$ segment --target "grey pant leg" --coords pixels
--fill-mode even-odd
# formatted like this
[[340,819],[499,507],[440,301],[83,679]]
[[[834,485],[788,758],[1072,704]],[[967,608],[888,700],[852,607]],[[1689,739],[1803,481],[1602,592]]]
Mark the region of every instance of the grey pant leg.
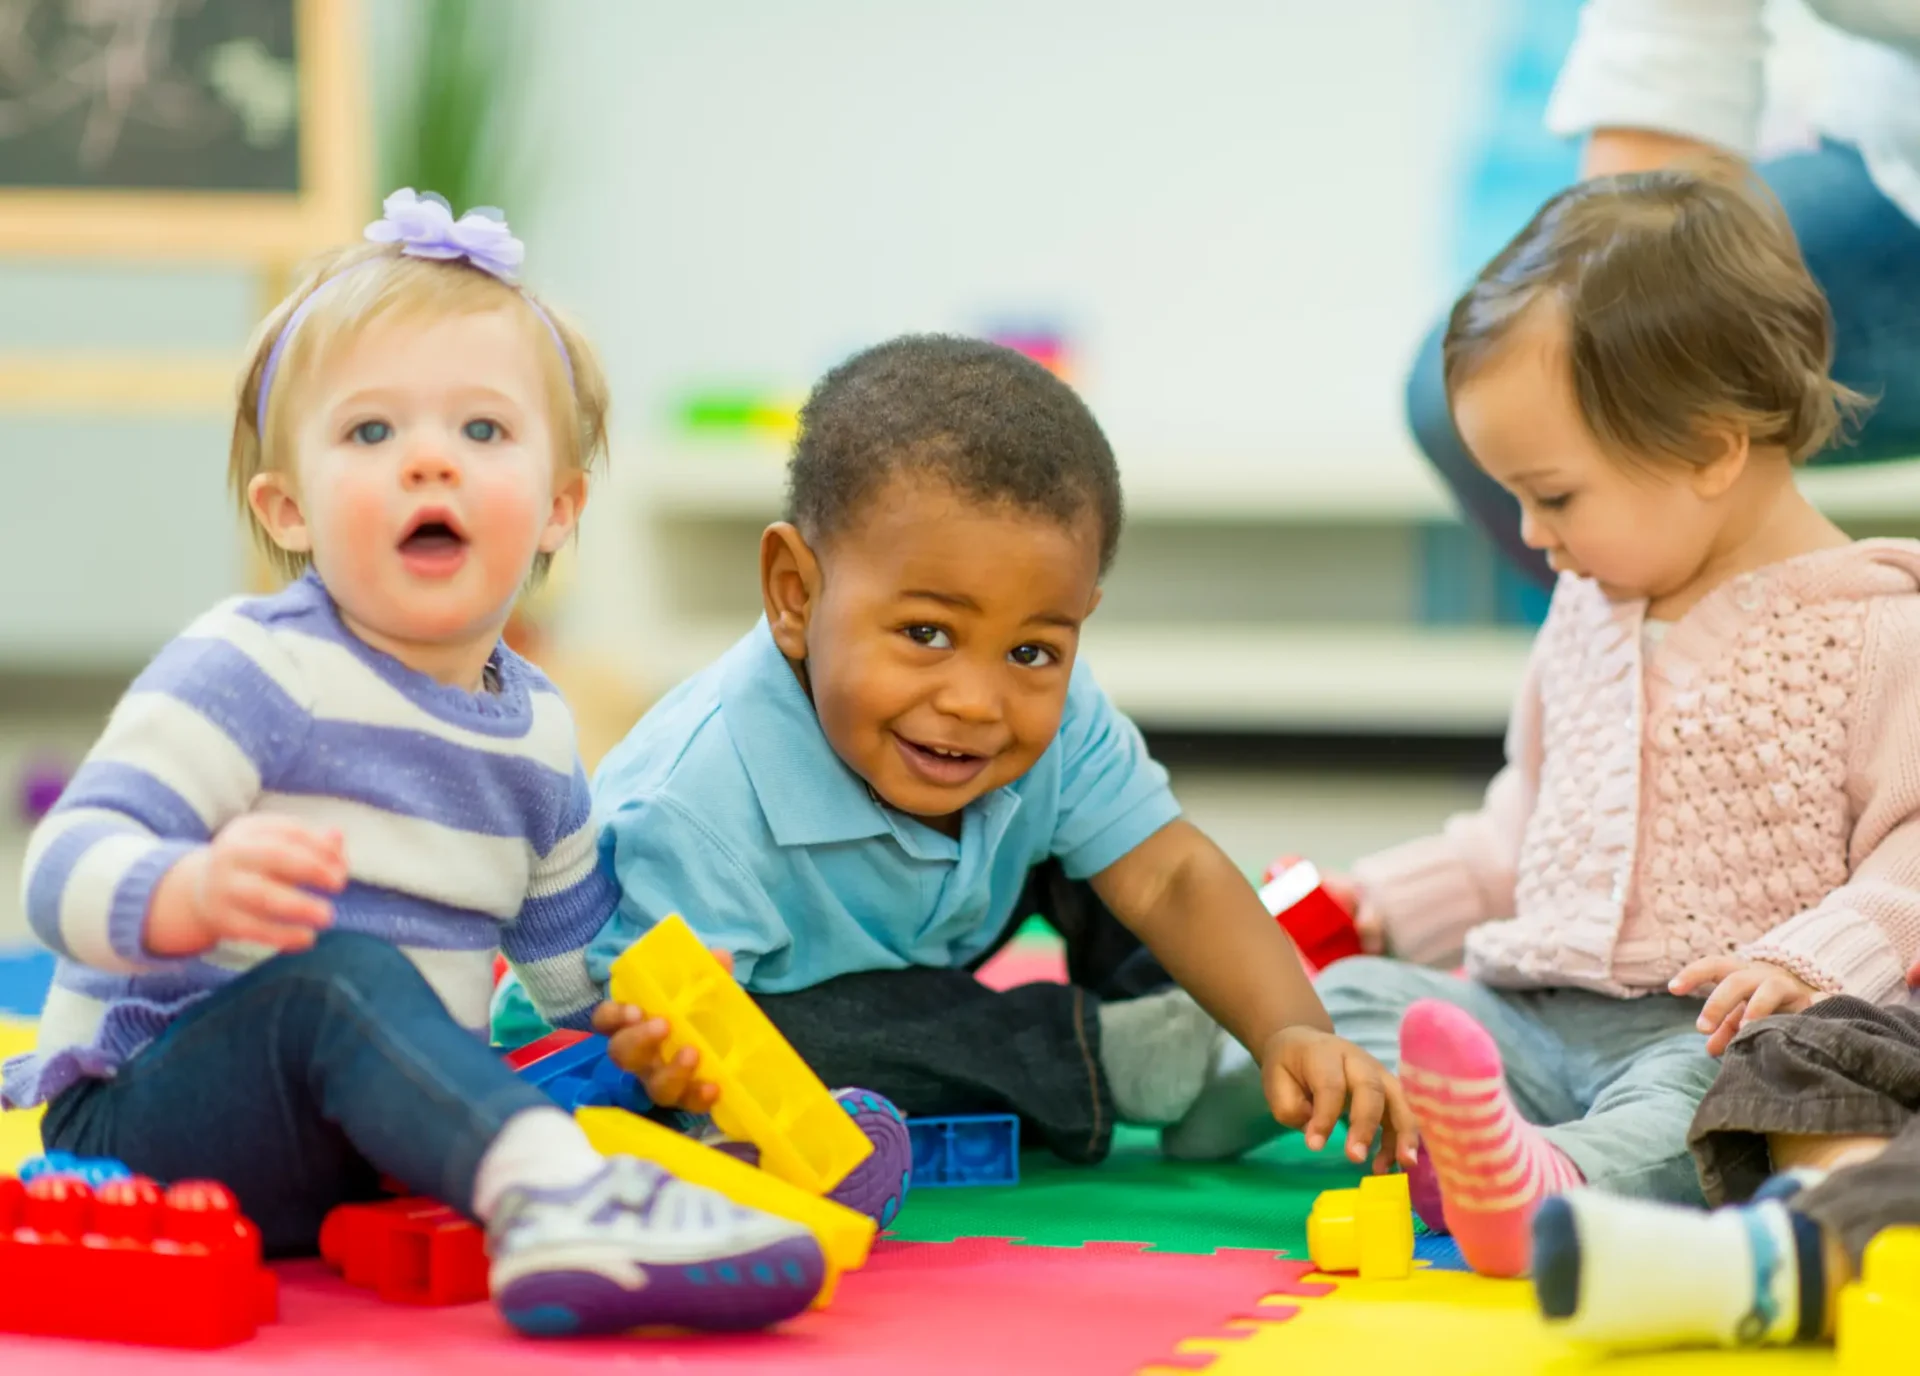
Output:
[[1492,1036],[1503,1062],[1508,1088],[1518,1112],[1531,1123],[1548,1124],[1579,1117],[1583,1106],[1570,1092],[1564,1059],[1566,1048],[1527,1010],[1525,997],[1430,968],[1381,957],[1352,957],[1329,966],[1316,980],[1316,988],[1338,1034],[1362,1047],[1391,1069],[1398,1069],[1400,1021],[1410,1004],[1429,997],[1457,1005],[1474,1017]]
[[1691,1204],[1705,1202],[1687,1145],[1688,1130],[1699,1102],[1713,1082],[1719,1066],[1705,1051],[1706,1037],[1695,1028],[1700,1002],[1656,994],[1629,1001],[1577,990],[1553,990],[1533,995],[1535,1014],[1570,1046],[1577,1079],[1573,1089],[1587,1105],[1583,1115],[1548,1129],[1545,1136],[1580,1168],[1588,1183],[1617,1194]]

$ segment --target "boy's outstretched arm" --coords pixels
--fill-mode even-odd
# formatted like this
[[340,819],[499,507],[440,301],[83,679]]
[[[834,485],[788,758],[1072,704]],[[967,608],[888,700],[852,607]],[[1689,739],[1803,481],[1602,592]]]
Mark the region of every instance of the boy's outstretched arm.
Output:
[[1115,916],[1141,939],[1178,983],[1254,1054],[1262,1069],[1269,1105],[1278,1121],[1305,1131],[1310,1147],[1318,1150],[1346,1110],[1350,1154],[1364,1155],[1378,1128],[1387,1129],[1377,1167],[1383,1169],[1396,1158],[1411,1166],[1418,1139],[1412,1116],[1397,1080],[1367,1052],[1333,1035],[1331,1022],[1284,931],[1265,910],[1251,884],[1216,845],[1188,822],[1176,819],[1092,879],[1093,887]]

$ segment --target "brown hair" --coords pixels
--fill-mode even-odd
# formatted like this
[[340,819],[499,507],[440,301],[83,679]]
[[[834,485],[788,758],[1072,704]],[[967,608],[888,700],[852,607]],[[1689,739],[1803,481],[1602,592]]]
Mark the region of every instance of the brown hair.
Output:
[[[359,245],[322,254],[307,266],[294,289],[263,321],[248,343],[230,449],[229,486],[261,549],[280,572],[296,577],[310,560],[306,554],[283,550],[259,526],[248,499],[248,488],[257,473],[283,471],[292,460],[291,418],[304,381],[324,366],[330,355],[378,318],[432,312],[447,314],[502,309],[515,312],[540,347],[556,444],[556,472],[590,472],[606,450],[608,395],[604,374],[590,343],[563,317],[514,286],[464,264],[405,256],[396,245]],[[324,285],[326,293],[314,303],[284,348],[269,395],[264,435],[257,423],[259,390],[266,359],[294,311]],[[533,577],[544,576],[552,555],[536,555]],[[557,333],[566,356],[552,342]]]
[[1482,272],[1452,309],[1443,346],[1445,384],[1449,398],[1498,352],[1517,322],[1543,304],[1564,314],[1574,388],[1585,423],[1608,451],[1630,461],[1702,462],[1702,430],[1727,425],[1743,428],[1754,445],[1777,446],[1796,464],[1825,448],[1866,402],[1830,378],[1834,332],[1827,300],[1807,270],[1789,224],[1769,195],[1730,164],[1710,163],[1701,168],[1630,173],[1585,181],[1555,195]]

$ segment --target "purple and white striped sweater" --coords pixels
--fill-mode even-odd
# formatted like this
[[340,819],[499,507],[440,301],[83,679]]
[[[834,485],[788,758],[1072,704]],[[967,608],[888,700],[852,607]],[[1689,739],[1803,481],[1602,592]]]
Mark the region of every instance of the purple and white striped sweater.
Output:
[[585,948],[617,906],[617,887],[599,862],[590,798],[569,710],[549,680],[503,645],[491,660],[496,691],[473,694],[439,684],[352,636],[312,573],[280,593],[222,603],[160,652],[130,688],[57,806],[31,837],[24,869],[24,903],[34,932],[61,957],[34,1052],[7,1063],[0,1099],[16,1108],[48,1100],[84,1076],[108,1076],[159,1034],[181,1010],[271,953],[248,943],[225,943],[197,958],[167,961],[145,953],[141,933],[153,889],[172,863],[241,813],[270,812],[343,833],[351,882],[335,901],[335,927],[392,940],[416,963],[457,1021],[485,1035],[494,952],[504,947],[543,1016],[554,1025],[584,1026],[599,994],[587,970]]

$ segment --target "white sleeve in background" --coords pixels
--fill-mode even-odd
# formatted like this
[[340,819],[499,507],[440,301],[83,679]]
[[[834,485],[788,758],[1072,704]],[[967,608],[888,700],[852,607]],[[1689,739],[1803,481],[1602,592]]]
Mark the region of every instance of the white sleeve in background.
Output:
[[1764,105],[1768,33],[1762,18],[1766,0],[1588,0],[1581,14],[1577,36],[1560,75],[1547,112],[1547,126],[1558,135],[1582,135],[1601,128],[1646,129],[1705,141],[1751,157]]

